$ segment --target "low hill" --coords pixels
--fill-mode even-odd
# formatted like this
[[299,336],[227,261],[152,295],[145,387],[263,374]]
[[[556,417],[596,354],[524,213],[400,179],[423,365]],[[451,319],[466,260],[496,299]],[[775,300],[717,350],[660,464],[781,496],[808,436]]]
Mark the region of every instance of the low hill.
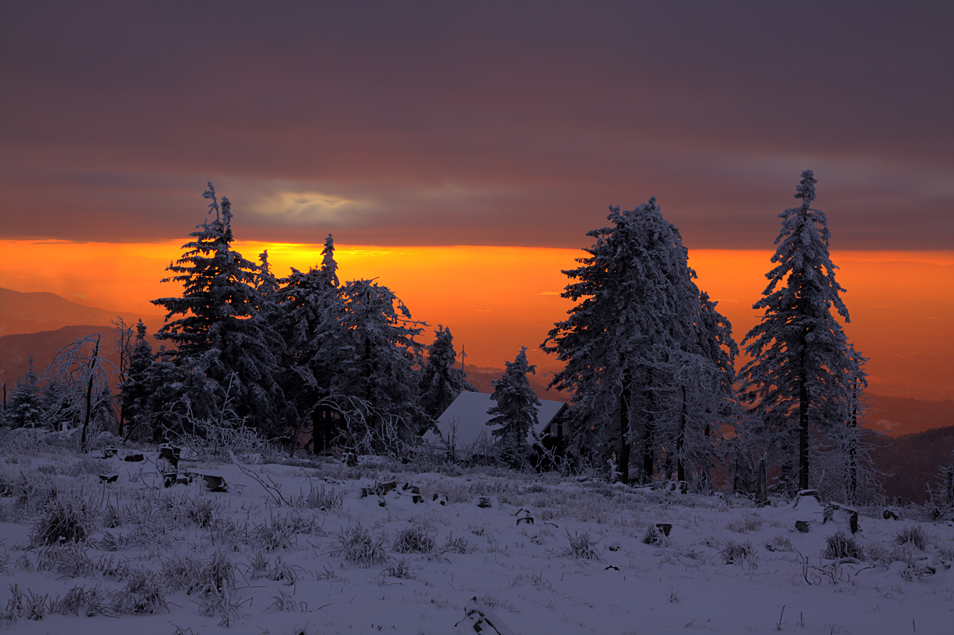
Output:
[[[50,365],[58,352],[78,339],[97,333],[102,334],[101,352],[103,356],[114,364],[118,364],[118,355],[114,350],[114,335],[112,327],[99,325],[73,325],[50,331],[0,336],[0,383],[6,384],[8,394],[19,378],[25,376],[28,369],[30,354],[34,359],[34,368],[38,375],[42,375],[43,371]],[[158,343],[149,335],[148,339],[154,350],[158,350]]]
[[935,428],[954,425],[954,400],[934,401],[902,397],[881,396],[868,393],[866,396],[867,408],[862,425],[867,428],[892,436],[907,435]]
[[0,336],[51,331],[74,325],[107,325],[118,316],[123,318],[127,323],[135,324],[139,316],[91,307],[72,302],[52,293],[42,292],[34,292],[26,293],[0,288]]
[[889,439],[882,437],[873,441],[874,446],[870,451],[877,469],[888,474],[884,481],[885,491],[889,501],[897,501],[901,503],[928,503],[927,485],[936,491],[939,485],[939,471],[941,467],[949,465],[954,461],[954,426],[947,426]]

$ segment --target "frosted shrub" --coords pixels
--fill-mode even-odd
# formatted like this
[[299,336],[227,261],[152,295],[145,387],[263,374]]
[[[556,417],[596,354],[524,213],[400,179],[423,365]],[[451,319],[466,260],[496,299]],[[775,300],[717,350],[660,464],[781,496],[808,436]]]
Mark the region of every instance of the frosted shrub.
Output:
[[200,496],[198,497],[183,497],[175,503],[178,508],[172,512],[178,522],[177,524],[188,523],[203,528],[208,528],[213,525],[217,517],[221,515],[221,505],[216,501],[207,497]]
[[56,599],[50,602],[50,612],[67,616],[76,616],[83,615],[87,617],[93,617],[97,615],[109,614],[108,600],[107,595],[97,584],[95,587],[88,589],[82,586],[76,586],[70,589],[65,596]]
[[401,558],[399,559],[392,559],[389,563],[386,572],[387,576],[402,579],[409,579],[413,578],[410,568],[410,561],[406,558]]
[[309,483],[309,491],[291,499],[292,505],[301,509],[326,511],[340,508],[343,502],[343,495],[330,488],[326,488],[323,483],[316,487],[311,483]]
[[48,503],[42,515],[34,525],[30,534],[31,544],[35,546],[44,545],[55,545],[64,542],[84,542],[89,534],[89,526],[91,519],[91,513],[86,501],[82,499],[80,495],[73,493],[66,493],[58,496]]
[[669,538],[660,527],[653,525],[648,525],[642,539],[642,543],[649,545],[665,546],[669,543]]
[[433,550],[435,545],[434,538],[426,528],[422,526],[412,526],[401,531],[396,538],[393,545],[394,550],[400,553],[408,553],[412,552],[423,553],[428,553]]
[[38,594],[29,589],[24,592],[14,583],[11,588],[11,596],[5,608],[0,614],[0,618],[9,625],[16,623],[19,619],[34,621],[42,620],[49,610],[49,596],[45,594]]
[[125,589],[113,595],[110,610],[119,615],[146,614],[155,614],[161,611],[168,612],[168,608],[160,577],[153,572],[140,569],[131,570]]
[[28,477],[21,473],[4,472],[0,478],[0,488],[5,499],[0,510],[0,522],[18,522],[22,519],[35,515],[57,497],[57,491],[52,479],[47,476],[34,472]]
[[862,548],[856,542],[853,537],[849,537],[843,531],[839,531],[834,534],[826,538],[826,548],[823,553],[823,558],[828,559],[852,558],[859,559],[863,559],[864,555]]
[[741,564],[754,553],[750,542],[738,543],[731,540],[728,540],[720,552],[720,554],[725,564]]
[[39,551],[36,566],[37,571],[49,570],[67,578],[86,577],[95,573],[96,569],[95,563],[87,556],[86,549],[78,543],[72,542],[64,542],[43,548]]
[[371,536],[368,531],[364,529],[358,524],[349,529],[341,531],[336,538],[338,543],[332,554],[343,556],[347,562],[367,568],[385,563],[387,559],[387,554],[381,538]]
[[300,574],[303,570],[301,567],[284,562],[282,558],[278,557],[273,565],[268,571],[267,576],[270,580],[283,582],[285,586],[292,586],[296,585]]
[[563,551],[563,555],[573,557],[578,559],[591,560],[591,559],[600,560],[601,556],[596,548],[599,540],[593,541],[585,530],[584,531],[571,535],[567,531],[567,536],[569,540],[569,547]]
[[928,536],[920,525],[915,526],[907,527],[900,530],[895,537],[895,543],[901,545],[910,544],[923,552],[929,545],[930,541]]
[[471,553],[475,548],[465,537],[454,537],[452,533],[448,537],[441,549],[442,552],[447,553],[452,553],[464,555]]
[[298,534],[310,534],[323,531],[315,525],[315,520],[292,513],[281,516],[272,516],[267,523],[263,523],[255,526],[251,533],[254,544],[267,551],[274,551],[278,549],[289,549],[296,545]]

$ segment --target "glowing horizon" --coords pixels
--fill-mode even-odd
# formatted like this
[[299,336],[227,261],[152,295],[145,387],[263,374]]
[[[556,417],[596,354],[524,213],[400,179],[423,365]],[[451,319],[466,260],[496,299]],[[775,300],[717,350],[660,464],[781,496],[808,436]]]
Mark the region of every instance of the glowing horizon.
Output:
[[[372,277],[391,289],[410,308],[413,318],[429,324],[419,339],[428,345],[438,323],[451,328],[458,351],[464,346],[470,366],[500,367],[526,345],[531,363],[537,363],[540,372],[552,372],[560,363],[538,350],[552,324],[563,319],[572,304],[560,295],[568,281],[560,270],[576,267],[575,259],[586,254],[580,249],[527,247],[335,245],[341,281]],[[954,398],[949,360],[954,354],[951,317],[954,312],[954,252],[861,251],[831,252],[852,320],[845,330],[860,352],[869,357],[871,392],[939,399]],[[0,286],[22,292],[50,291],[80,304],[140,315],[153,325],[161,322],[163,312],[148,301],[180,293],[178,285],[160,283],[170,262],[180,257],[182,240],[147,243],[82,243],[62,241],[0,241],[7,258],[0,267]],[[765,250],[690,249],[690,266],[697,271],[699,288],[708,292],[731,322],[737,342],[760,317],[751,307],[761,296],[773,251]],[[284,278],[293,266],[301,271],[320,264],[323,245],[234,241],[233,247],[251,261],[267,248],[274,275]]]

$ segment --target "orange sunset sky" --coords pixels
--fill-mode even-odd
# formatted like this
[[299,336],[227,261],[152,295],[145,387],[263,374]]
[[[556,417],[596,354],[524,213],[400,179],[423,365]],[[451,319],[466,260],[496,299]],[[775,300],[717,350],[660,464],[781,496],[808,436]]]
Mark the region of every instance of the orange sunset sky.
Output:
[[833,258],[853,322],[845,330],[868,361],[872,393],[935,399],[954,399],[954,83],[949,34],[954,27],[954,3],[885,2],[533,3],[76,2],[3,0],[0,11],[0,287],[23,291],[51,291],[78,303],[159,318],[149,300],[180,291],[159,281],[194,227],[206,218],[205,182],[233,201],[235,247],[253,261],[265,247],[278,276],[318,264],[325,235],[334,233],[341,279],[376,277],[406,303],[417,320],[449,326],[471,365],[500,367],[525,345],[543,373],[558,363],[537,350],[553,323],[566,315],[563,273],[591,242],[585,232],[606,225],[607,205],[631,208],[656,196],[665,218],[679,228],[699,282],[731,320],[737,341],[753,325],[782,211],[791,206],[800,171],[810,167],[818,180],[816,207],[828,214]]

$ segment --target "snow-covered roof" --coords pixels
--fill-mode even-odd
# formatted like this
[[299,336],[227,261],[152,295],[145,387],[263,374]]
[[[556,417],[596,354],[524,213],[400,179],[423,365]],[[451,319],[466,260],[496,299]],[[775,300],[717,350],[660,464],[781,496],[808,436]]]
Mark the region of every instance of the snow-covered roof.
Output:
[[[456,451],[466,453],[483,444],[493,443],[491,433],[494,428],[486,425],[491,416],[486,412],[495,404],[490,394],[463,391],[438,419],[437,424],[443,442]],[[541,405],[537,407],[538,415],[538,424],[533,431],[538,439],[566,404],[562,401],[540,400]],[[436,435],[430,432],[424,438],[433,442],[439,441]]]

